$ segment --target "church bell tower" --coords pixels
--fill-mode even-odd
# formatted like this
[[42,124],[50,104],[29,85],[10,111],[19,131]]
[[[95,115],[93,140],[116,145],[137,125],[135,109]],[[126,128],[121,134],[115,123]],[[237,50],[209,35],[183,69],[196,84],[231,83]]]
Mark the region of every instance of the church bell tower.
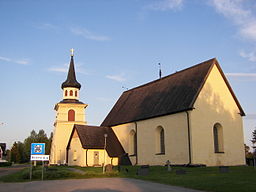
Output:
[[67,77],[66,81],[63,82],[61,87],[63,91],[63,100],[56,104],[54,108],[56,112],[56,119],[54,125],[53,139],[52,141],[50,157],[50,164],[66,164],[66,149],[74,124],[80,124],[84,125],[87,124],[85,117],[85,108],[89,105],[82,103],[79,99],[79,93],[81,85],[76,79],[75,69],[74,64],[74,51],[75,50],[71,49],[71,56],[69,68]]

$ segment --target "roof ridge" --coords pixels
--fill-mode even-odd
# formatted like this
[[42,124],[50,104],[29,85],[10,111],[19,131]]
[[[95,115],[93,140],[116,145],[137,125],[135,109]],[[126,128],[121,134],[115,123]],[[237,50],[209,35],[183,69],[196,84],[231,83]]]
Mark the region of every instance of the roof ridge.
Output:
[[190,67],[183,69],[179,71],[177,71],[174,73],[168,75],[159,79],[154,80],[149,82],[142,85],[140,85],[138,86],[123,92],[124,93],[129,92],[136,89],[152,84],[156,82],[170,77],[176,75],[180,73],[194,68],[200,66],[198,65],[202,65],[210,62],[211,60],[213,64],[214,63],[216,63],[214,62],[218,60],[215,57],[206,61],[204,61],[200,63],[194,65]]

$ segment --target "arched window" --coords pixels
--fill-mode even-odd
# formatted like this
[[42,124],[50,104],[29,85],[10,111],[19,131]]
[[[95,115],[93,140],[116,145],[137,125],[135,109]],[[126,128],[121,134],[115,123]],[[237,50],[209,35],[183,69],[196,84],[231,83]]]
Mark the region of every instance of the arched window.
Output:
[[75,97],[77,97],[77,91],[75,91]]
[[66,89],[65,91],[65,96],[69,95],[68,94],[68,91]]
[[158,126],[156,129],[156,154],[165,154],[165,135],[164,130],[162,126]]
[[68,121],[75,121],[75,111],[72,109],[71,108],[68,112]]
[[164,154],[165,152],[165,140],[164,138],[165,136],[163,127],[160,132],[160,153]]
[[214,149],[215,153],[223,153],[224,151],[223,135],[223,129],[221,125],[222,124],[216,123],[213,128]]
[[133,130],[132,130],[129,135],[129,154],[132,155],[136,155],[137,153],[137,143],[136,132]]
[[74,91],[70,90],[70,96],[73,96],[73,92]]

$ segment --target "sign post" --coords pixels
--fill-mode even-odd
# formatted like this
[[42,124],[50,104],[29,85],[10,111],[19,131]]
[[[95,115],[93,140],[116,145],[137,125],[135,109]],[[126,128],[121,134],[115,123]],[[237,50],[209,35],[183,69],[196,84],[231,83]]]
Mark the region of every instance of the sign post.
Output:
[[31,155],[30,157],[31,163],[30,178],[31,181],[32,177],[32,161],[42,161],[42,181],[43,179],[44,165],[44,161],[49,161],[49,155],[45,155],[45,143],[31,143]]

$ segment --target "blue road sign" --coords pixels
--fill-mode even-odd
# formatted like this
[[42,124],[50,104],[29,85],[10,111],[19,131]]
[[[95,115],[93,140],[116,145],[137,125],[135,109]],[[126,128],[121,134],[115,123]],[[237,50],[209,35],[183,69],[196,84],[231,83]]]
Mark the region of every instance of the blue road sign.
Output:
[[44,155],[45,153],[45,143],[31,143],[31,155]]

